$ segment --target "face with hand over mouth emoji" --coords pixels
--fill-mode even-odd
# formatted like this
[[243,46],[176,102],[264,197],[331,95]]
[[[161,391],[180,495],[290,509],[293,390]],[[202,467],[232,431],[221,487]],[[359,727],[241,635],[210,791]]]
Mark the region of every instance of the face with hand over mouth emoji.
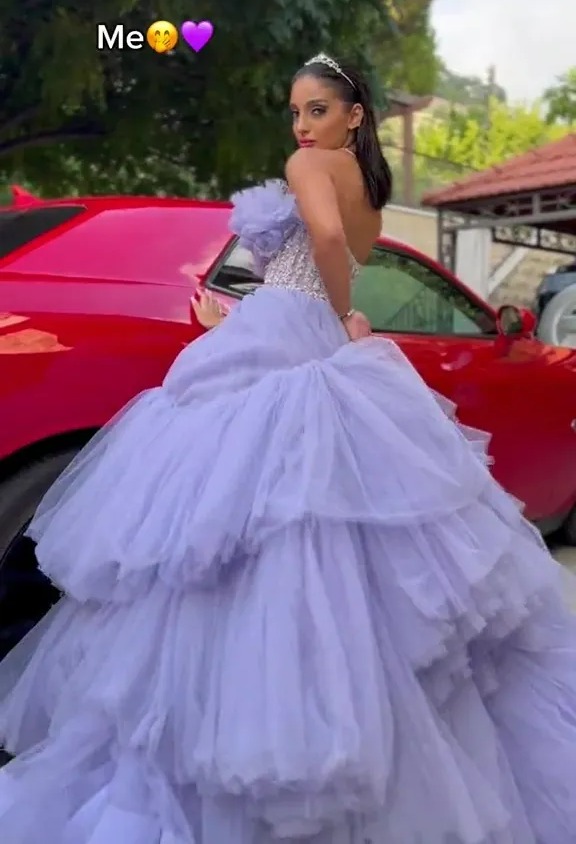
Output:
[[166,21],[157,21],[150,26],[147,32],[147,41],[150,47],[158,53],[164,53],[173,50],[178,41],[178,32],[174,25]]

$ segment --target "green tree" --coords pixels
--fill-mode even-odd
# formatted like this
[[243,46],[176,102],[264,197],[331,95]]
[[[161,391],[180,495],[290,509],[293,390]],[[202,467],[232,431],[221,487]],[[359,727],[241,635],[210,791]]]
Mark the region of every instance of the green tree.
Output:
[[440,64],[437,54],[435,34],[430,21],[430,15],[432,0],[382,0],[391,22],[387,29],[381,27],[366,41],[369,58],[375,67],[379,78],[390,88],[418,95],[425,95],[433,92],[436,82]]
[[563,76],[559,78],[558,83],[547,90],[544,95],[544,101],[547,107],[547,116],[550,123],[557,122],[561,122],[565,124],[572,124],[576,123],[576,67],[568,70]]
[[415,137],[415,170],[420,189],[426,189],[455,181],[474,171],[480,171],[568,134],[573,128],[567,125],[551,124],[547,122],[540,103],[529,107],[508,105],[493,97],[484,109],[478,108],[466,109],[454,107],[438,110],[421,122]]
[[466,109],[452,108],[438,111],[427,120],[422,121],[416,137],[416,149],[419,153],[446,160],[472,169],[481,170],[561,136],[567,131],[561,126],[550,126],[546,121],[538,104],[530,107],[509,106],[493,98],[485,109],[478,108]]
[[484,106],[491,96],[503,102],[507,99],[505,90],[497,84],[492,84],[477,77],[457,74],[451,71],[441,60],[438,72],[436,86],[434,90],[437,96],[450,102],[467,106]]
[[390,30],[388,8],[377,0],[351,0],[343,16],[340,0],[211,0],[197,0],[193,7],[195,20],[210,19],[216,29],[212,40],[199,55],[180,44],[172,54],[158,55],[145,45],[141,50],[97,51],[96,35],[98,22],[143,31],[157,18],[179,23],[191,15],[189,1],[98,0],[94,5],[73,0],[0,0],[0,173],[5,181],[18,179],[41,188],[44,193],[97,192],[115,191],[185,193],[203,188],[206,193],[226,193],[246,181],[277,173],[290,144],[288,112],[285,101],[291,75],[302,62],[321,49],[345,53],[370,68],[363,46],[367,35],[387,37]]

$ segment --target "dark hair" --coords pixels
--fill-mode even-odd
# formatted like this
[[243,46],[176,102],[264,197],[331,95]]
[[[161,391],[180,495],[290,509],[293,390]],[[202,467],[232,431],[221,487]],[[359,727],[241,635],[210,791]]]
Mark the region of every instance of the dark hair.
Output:
[[384,207],[390,200],[392,192],[392,172],[382,152],[378,135],[372,95],[369,85],[363,75],[355,68],[337,60],[341,73],[329,65],[321,62],[315,62],[309,65],[305,65],[295,74],[293,81],[304,76],[312,76],[329,84],[336,89],[339,97],[351,107],[355,104],[360,104],[365,112],[362,123],[355,132],[355,146],[356,156],[364,178],[371,205],[378,210]]

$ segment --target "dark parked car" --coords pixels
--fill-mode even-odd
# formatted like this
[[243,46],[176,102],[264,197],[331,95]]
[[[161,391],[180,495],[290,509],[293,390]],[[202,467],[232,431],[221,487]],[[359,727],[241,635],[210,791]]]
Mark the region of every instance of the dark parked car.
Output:
[[542,315],[544,309],[552,299],[556,295],[566,288],[571,285],[576,284],[576,261],[567,265],[559,267],[553,271],[544,276],[536,292],[536,297],[535,310],[538,317]]
[[538,322],[537,335],[544,343],[572,348],[576,348],[576,261],[558,268],[544,276],[536,292],[536,299],[534,309]]

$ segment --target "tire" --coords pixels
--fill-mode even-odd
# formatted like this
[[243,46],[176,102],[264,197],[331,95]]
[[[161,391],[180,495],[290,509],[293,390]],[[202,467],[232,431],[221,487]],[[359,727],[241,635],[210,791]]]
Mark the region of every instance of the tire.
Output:
[[[559,330],[559,321],[563,316],[567,316],[573,312],[576,312],[576,283],[566,288],[553,297],[544,308],[541,315],[537,329],[537,335],[540,340],[546,344],[559,346],[563,345],[561,333]],[[571,341],[570,347],[576,347],[576,341]],[[572,336],[576,336],[576,327],[574,333]]]
[[[58,591],[37,568],[32,540],[24,538],[23,534],[44,494],[78,452],[78,448],[72,448],[36,461],[24,466],[15,474],[0,482],[0,661],[43,616],[60,597]],[[9,763],[12,757],[0,746],[0,768]]]
[[58,599],[59,594],[53,585],[38,571],[32,541],[24,536],[24,532],[44,494],[77,453],[77,447],[53,454],[24,466],[13,475],[0,482],[0,661]]
[[576,547],[576,508],[575,506],[563,524],[561,531],[562,538],[567,546]]

